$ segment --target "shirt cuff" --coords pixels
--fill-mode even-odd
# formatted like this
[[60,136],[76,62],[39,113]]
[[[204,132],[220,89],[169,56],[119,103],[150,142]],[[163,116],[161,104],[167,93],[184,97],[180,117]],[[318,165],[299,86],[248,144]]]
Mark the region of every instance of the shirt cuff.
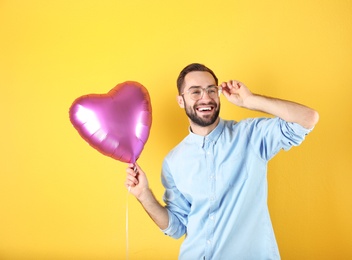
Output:
[[293,122],[287,124],[290,124],[291,129],[293,129],[296,134],[304,136],[309,134],[314,128],[315,127],[313,127],[309,129],[304,127],[297,123],[291,123]]
[[170,210],[166,208],[168,212],[169,220],[168,227],[165,229],[161,230],[164,234],[169,236],[174,237],[177,231],[177,227],[176,229],[174,228],[178,226],[178,220],[176,216],[170,212]]

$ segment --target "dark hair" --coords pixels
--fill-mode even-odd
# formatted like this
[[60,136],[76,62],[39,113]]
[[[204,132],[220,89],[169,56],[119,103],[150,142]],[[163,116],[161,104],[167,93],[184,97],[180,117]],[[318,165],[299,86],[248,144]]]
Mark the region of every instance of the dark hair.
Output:
[[181,94],[183,88],[185,76],[189,73],[195,71],[202,71],[209,72],[214,78],[216,82],[216,85],[218,85],[218,79],[213,71],[204,65],[202,64],[196,63],[192,63],[184,68],[180,73],[177,79],[177,83],[178,93]]

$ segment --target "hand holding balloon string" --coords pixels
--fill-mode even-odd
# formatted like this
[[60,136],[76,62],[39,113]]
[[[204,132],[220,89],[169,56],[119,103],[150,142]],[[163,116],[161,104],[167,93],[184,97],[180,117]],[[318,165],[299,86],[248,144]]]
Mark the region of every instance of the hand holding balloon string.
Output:
[[[135,174],[139,174],[138,173],[136,165],[132,164],[128,165],[132,167],[130,167],[131,169],[133,166],[133,171]],[[131,185],[126,184],[126,185],[128,188],[128,192],[130,192],[132,187]]]
[[134,195],[139,200],[145,190],[150,188],[149,187],[149,186],[147,178],[145,173],[144,172],[137,163],[131,163],[128,166],[126,170],[127,175],[125,183],[125,185],[129,192]]

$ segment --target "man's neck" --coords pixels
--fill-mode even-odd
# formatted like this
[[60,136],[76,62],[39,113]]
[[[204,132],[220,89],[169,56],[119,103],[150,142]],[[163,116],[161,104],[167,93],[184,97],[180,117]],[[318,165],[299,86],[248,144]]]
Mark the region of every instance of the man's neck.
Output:
[[190,122],[190,128],[193,133],[202,136],[206,136],[215,129],[218,124],[220,120],[219,116],[216,121],[211,125],[207,126],[200,126],[196,124],[191,121]]

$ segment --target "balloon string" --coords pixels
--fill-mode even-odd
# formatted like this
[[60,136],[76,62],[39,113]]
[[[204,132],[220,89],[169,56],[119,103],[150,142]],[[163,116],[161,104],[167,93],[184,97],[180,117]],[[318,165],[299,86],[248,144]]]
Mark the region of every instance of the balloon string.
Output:
[[126,197],[126,260],[130,259],[129,258],[129,235],[128,237],[129,233],[129,225],[128,221],[129,219],[128,210],[129,212],[128,207],[128,201],[129,193],[130,189],[128,189]]
[[[129,228],[129,208],[128,206],[129,202],[128,197],[129,199],[129,194],[131,190],[131,186],[128,186],[128,189],[126,195],[126,260],[129,260]],[[135,164],[133,169],[136,173],[137,172],[137,168]]]

